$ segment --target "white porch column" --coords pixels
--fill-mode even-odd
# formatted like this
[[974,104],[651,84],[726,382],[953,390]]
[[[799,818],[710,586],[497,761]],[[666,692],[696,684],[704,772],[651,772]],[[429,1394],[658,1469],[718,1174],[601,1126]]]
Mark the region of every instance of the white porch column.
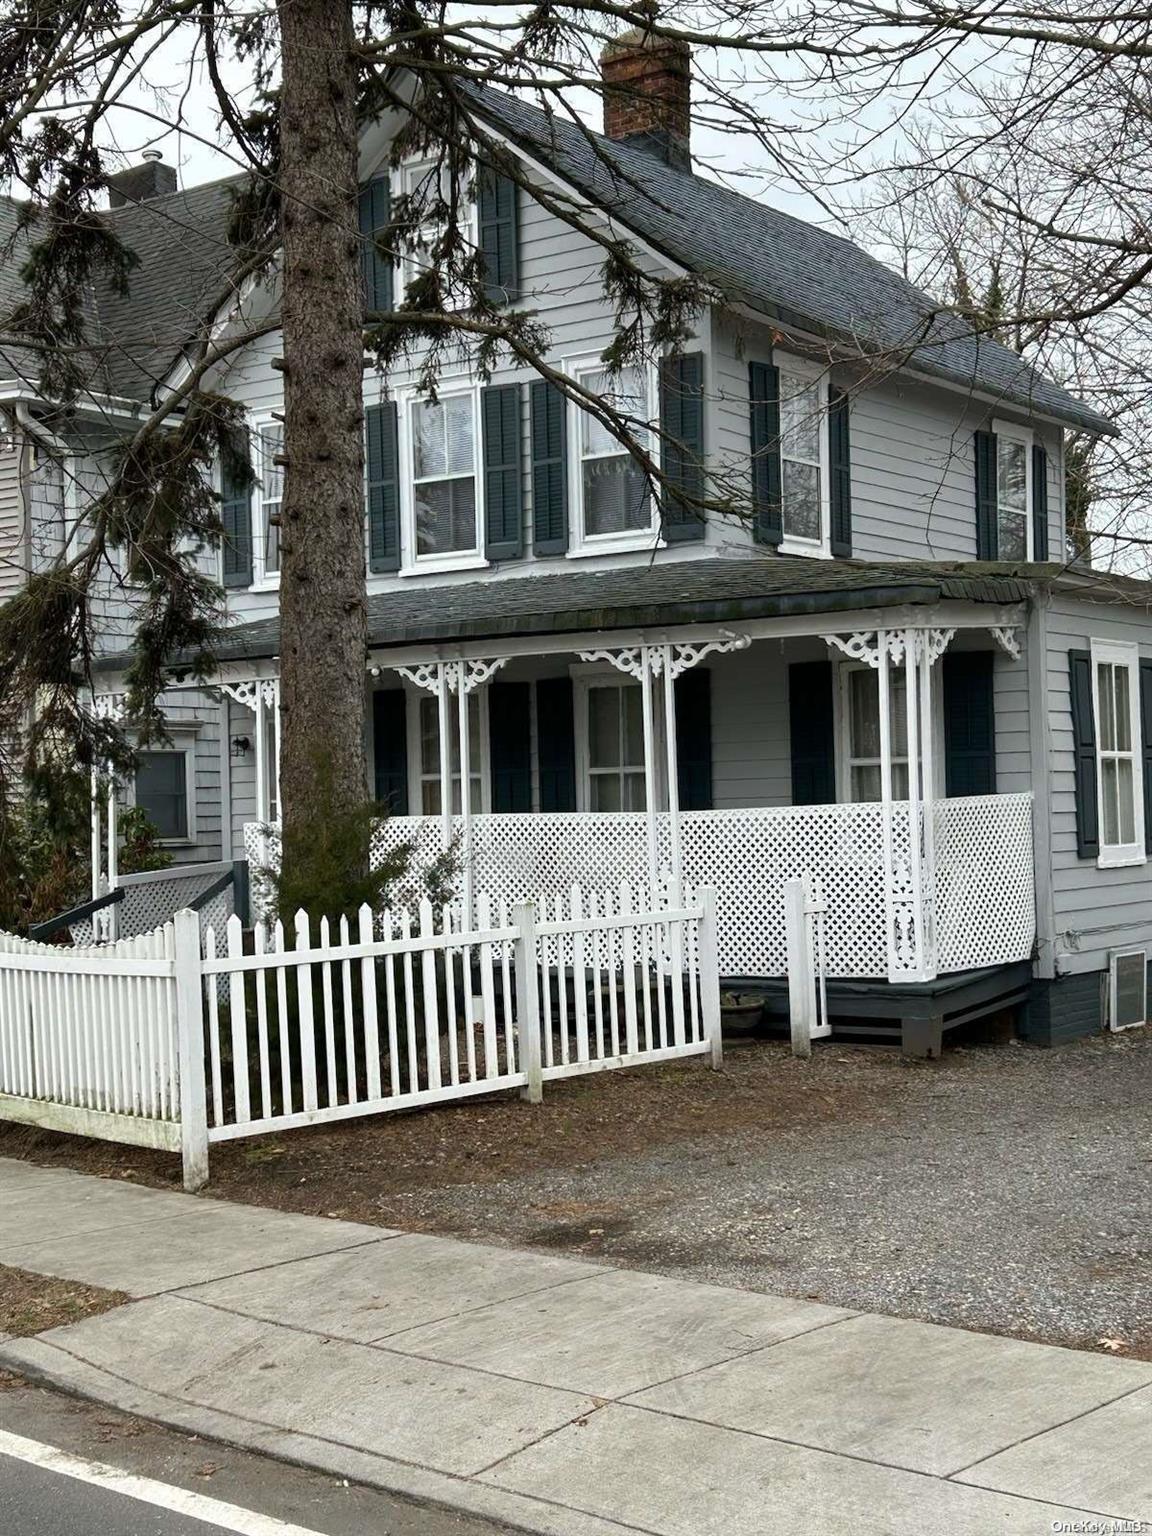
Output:
[[91,820],[90,858],[91,868],[91,896],[93,901],[101,895],[102,867],[102,824],[99,777],[97,770],[94,767],[91,771],[91,788],[90,792]]
[[[880,750],[881,807],[888,979],[894,982],[931,980],[937,973],[935,921],[933,690],[932,669],[955,631],[926,626],[856,633],[850,637],[826,636],[827,643],[877,671]],[[907,741],[907,800],[901,805],[893,797],[893,747],[891,723],[891,665],[903,665],[905,684],[905,721]]]
[[452,806],[452,755],[450,694],[456,697],[456,724],[461,787],[461,846],[462,906],[465,925],[471,928],[473,916],[474,875],[473,819],[470,794],[471,754],[469,734],[469,699],[472,693],[486,684],[497,670],[504,666],[507,657],[479,660],[459,660],[424,663],[413,667],[399,666],[394,669],[415,686],[435,695],[438,707],[442,839],[445,852],[451,847],[454,825]]

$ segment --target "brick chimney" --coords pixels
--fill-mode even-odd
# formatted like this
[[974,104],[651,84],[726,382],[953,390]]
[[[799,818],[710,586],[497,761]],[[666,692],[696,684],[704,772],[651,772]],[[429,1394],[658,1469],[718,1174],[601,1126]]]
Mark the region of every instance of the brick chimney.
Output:
[[108,177],[110,208],[116,208],[129,204],[135,204],[167,195],[177,189],[177,177],[175,169],[163,162],[161,153],[156,150],[144,151],[141,165],[129,167]]
[[634,27],[609,43],[601,54],[604,108],[604,134],[610,139],[649,150],[677,169],[690,170],[691,82],[691,52],[688,43],[664,39]]

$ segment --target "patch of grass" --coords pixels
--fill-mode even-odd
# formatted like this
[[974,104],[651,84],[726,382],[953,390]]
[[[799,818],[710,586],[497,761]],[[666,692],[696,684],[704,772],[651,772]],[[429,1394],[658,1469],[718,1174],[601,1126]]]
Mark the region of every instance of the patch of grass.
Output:
[[0,1334],[31,1336],[52,1328],[77,1322],[124,1304],[130,1299],[126,1294],[0,1265]]

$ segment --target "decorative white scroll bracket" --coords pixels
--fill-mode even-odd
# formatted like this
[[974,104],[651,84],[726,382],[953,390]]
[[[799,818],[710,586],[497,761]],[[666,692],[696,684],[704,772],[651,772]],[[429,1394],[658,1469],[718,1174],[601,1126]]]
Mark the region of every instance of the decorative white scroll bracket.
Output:
[[398,666],[393,669],[414,686],[431,693],[438,693],[442,679],[449,692],[456,695],[463,691],[466,696],[487,683],[495,673],[506,665],[508,657],[475,660],[420,663],[414,666]]
[[868,666],[874,670],[878,669],[881,655],[880,634],[885,636],[888,657],[891,663],[898,665],[903,662],[907,645],[912,645],[914,657],[925,656],[930,666],[935,664],[955,635],[956,630],[928,626],[880,631],[858,631],[846,637],[830,635],[824,637],[828,645],[837,649],[850,659]]
[[655,643],[612,650],[605,649],[579,652],[580,659],[587,663],[606,662],[622,673],[640,681],[646,671],[653,677],[659,677],[667,666],[673,680],[711,654],[728,653],[749,648],[752,639],[747,635],[723,634],[715,639],[698,642]]
[[105,693],[91,696],[87,706],[87,711],[93,719],[116,723],[123,721],[126,716],[127,695],[120,693]]
[[1021,655],[1020,627],[1015,625],[991,626],[989,631],[1000,648],[1014,660],[1019,660]]
[[249,679],[237,682],[217,682],[214,686],[223,694],[242,707],[255,711],[258,703],[265,708],[275,708],[279,705],[280,687],[279,678],[270,679]]

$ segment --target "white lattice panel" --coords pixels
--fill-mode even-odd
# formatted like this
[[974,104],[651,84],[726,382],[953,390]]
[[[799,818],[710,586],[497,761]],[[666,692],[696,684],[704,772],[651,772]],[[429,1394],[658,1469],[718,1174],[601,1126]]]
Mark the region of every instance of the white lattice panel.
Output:
[[[121,883],[125,894],[115,908],[117,930],[121,938],[150,933],[164,924],[219,877],[229,865],[214,863],[175,867],[146,874],[126,876]],[[211,923],[221,928],[233,911],[233,892],[230,886],[211,900],[200,913],[202,930]],[[100,924],[107,921],[110,909],[106,908],[95,914],[95,928],[92,918],[70,926],[69,931],[76,946],[89,945],[101,937]]]
[[936,907],[938,968],[941,973],[963,970],[1030,958],[1036,931],[1031,795],[976,796],[937,802],[935,809],[936,868]]
[[[680,817],[685,888],[711,885],[717,889],[720,971],[726,978],[786,976],[783,883],[806,874],[819,879],[828,906],[825,931],[828,976],[849,979],[885,978],[889,975],[883,863],[883,817],[878,803],[689,812]],[[963,798],[937,803],[935,825],[937,870],[935,903],[940,973],[1021,959],[1031,953],[1035,929],[1030,795]],[[586,892],[615,890],[622,879],[631,882],[638,904],[647,900],[647,821],[643,812],[479,816],[473,821],[474,889],[508,901],[566,899],[574,884]],[[442,834],[438,818],[393,818],[379,828],[372,845],[377,860],[404,842],[414,847],[412,887],[418,898],[419,874],[442,850]],[[909,839],[907,807],[897,804],[892,818],[897,869],[908,867]],[[669,859],[668,817],[659,817],[660,868],[666,877]],[[259,828],[246,828],[250,857],[259,858]]]

